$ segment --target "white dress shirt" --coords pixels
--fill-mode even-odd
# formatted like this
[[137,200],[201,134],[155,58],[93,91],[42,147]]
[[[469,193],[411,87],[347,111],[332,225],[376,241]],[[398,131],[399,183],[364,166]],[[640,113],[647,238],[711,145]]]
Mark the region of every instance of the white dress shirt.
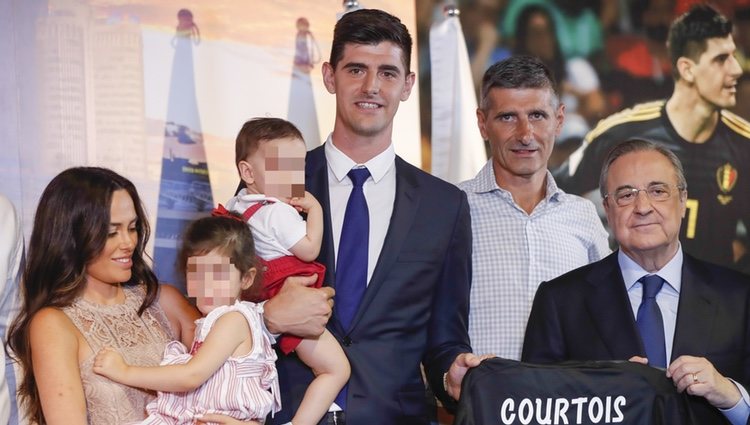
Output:
[[[384,151],[363,164],[358,164],[338,149],[333,143],[330,134],[325,143],[324,150],[326,158],[329,194],[329,200],[335,256],[337,262],[339,243],[347,204],[353,185],[347,174],[353,168],[365,167],[370,171],[370,175],[363,185],[363,190],[368,207],[369,223],[367,282],[368,286],[379,257],[392,215],[396,191],[395,150],[392,144]],[[328,411],[338,411],[342,409],[334,402]]]
[[328,168],[329,197],[335,257],[338,258],[338,249],[346,207],[353,185],[347,174],[352,168],[365,166],[372,175],[364,182],[363,189],[368,207],[369,215],[369,239],[367,279],[368,285],[381,252],[393,211],[396,189],[395,151],[392,144],[384,151],[363,164],[358,164],[335,147],[330,134],[324,147]]

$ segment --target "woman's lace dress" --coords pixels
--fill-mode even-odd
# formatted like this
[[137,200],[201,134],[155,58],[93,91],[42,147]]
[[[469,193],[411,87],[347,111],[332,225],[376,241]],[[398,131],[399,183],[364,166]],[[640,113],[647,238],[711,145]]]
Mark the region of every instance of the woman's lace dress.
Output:
[[129,387],[115,382],[94,373],[92,369],[95,356],[100,349],[107,346],[114,348],[122,355],[128,364],[140,366],[154,366],[160,363],[167,342],[174,339],[168,320],[161,307],[155,301],[140,317],[137,312],[145,296],[145,289],[141,286],[135,287],[123,287],[126,297],[125,303],[114,305],[100,305],[79,298],[71,305],[62,309],[82,334],[94,353],[79,366],[87,405],[88,423],[92,425],[114,425],[143,420],[146,415],[146,406],[155,396],[154,392]]

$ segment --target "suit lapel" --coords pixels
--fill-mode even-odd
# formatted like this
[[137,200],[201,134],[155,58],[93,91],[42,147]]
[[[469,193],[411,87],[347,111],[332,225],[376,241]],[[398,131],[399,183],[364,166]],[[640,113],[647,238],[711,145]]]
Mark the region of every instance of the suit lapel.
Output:
[[671,359],[673,360],[684,354],[703,357],[706,353],[706,348],[709,347],[716,317],[716,307],[711,301],[711,282],[705,273],[701,271],[693,258],[685,253],[682,270],[682,278],[674,339]]
[[586,297],[586,305],[594,325],[613,359],[621,359],[626,360],[635,353],[632,347],[639,347],[637,352],[645,353],[635,322],[632,310],[617,259],[617,250],[590,271],[586,279],[591,288]]
[[323,209],[324,230],[322,243],[318,261],[326,266],[326,278],[325,282],[332,286],[335,281],[335,259],[331,220],[328,184],[328,176],[327,163],[325,157],[323,145],[308,152],[306,160],[306,171],[305,175],[306,189],[318,199]]
[[[305,175],[306,189],[317,198],[321,205],[323,210],[324,229],[320,252],[317,261],[326,266],[326,276],[324,280],[324,285],[335,287],[335,256],[331,221],[329,191],[328,180],[328,170],[324,147],[326,145],[323,145],[308,152],[306,159]],[[329,326],[333,328],[337,334],[342,335],[344,333],[338,320],[329,320]]]
[[358,323],[371,304],[393,266],[400,252],[404,241],[408,235],[415,218],[419,202],[418,185],[414,170],[397,155],[395,159],[396,175],[396,191],[392,215],[380,255],[361,303],[352,323],[351,330],[356,329]]

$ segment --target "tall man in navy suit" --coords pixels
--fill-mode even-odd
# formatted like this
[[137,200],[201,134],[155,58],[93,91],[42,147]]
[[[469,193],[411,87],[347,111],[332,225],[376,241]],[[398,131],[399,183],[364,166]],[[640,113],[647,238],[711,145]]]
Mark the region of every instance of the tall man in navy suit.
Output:
[[750,382],[750,278],[728,269],[698,260],[682,252],[678,237],[681,222],[686,210],[687,190],[682,165],[671,151],[647,141],[631,140],[618,145],[608,155],[600,175],[600,189],[609,224],[620,246],[619,250],[606,258],[563,275],[541,285],[536,295],[527,327],[522,357],[525,362],[551,363],[569,360],[631,360],[666,368],[666,374],[679,390],[696,397],[696,414],[701,423],[716,423],[716,408],[730,424],[745,424],[750,414],[750,399],[745,389]]
[[[328,91],[336,96],[336,117],[333,131],[324,144],[308,153],[306,161],[306,187],[323,205],[325,230],[319,261],[327,266],[325,283],[336,288],[334,311],[327,327],[342,345],[353,370],[347,387],[321,423],[426,425],[430,420],[420,366],[423,365],[432,389],[445,403],[459,396],[461,381],[468,367],[478,365],[479,358],[471,354],[467,329],[471,265],[471,236],[469,210],[464,192],[410,165],[395,154],[392,139],[393,119],[400,103],[408,99],[416,76],[409,70],[412,41],[407,29],[397,18],[379,10],[359,10],[345,14],[335,27],[330,61],[323,65],[323,80]],[[278,359],[283,409],[271,421],[282,424],[292,417],[314,373],[292,354]],[[359,202],[359,218],[364,208],[365,225],[351,229],[348,225],[350,204]],[[354,253],[364,246],[361,258]]]

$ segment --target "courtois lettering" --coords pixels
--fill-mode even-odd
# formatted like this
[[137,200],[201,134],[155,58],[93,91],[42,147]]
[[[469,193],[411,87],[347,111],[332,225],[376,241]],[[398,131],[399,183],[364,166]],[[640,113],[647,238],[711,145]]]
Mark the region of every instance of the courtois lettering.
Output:
[[559,398],[525,398],[518,400],[511,398],[506,398],[500,405],[500,419],[504,425],[529,424],[551,425],[592,424],[607,424],[620,423],[625,420],[624,409],[627,403],[626,396]]

